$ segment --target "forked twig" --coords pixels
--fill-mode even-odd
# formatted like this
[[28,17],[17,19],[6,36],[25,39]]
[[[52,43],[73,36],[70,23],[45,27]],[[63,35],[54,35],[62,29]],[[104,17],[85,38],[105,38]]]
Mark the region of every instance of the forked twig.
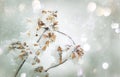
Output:
[[68,35],[60,31],[55,31],[67,37],[71,40],[74,45],[76,45],[73,39]]
[[37,41],[37,44],[39,42],[43,35],[47,30],[45,29]]
[[[66,59],[61,63],[57,64],[46,69],[45,72],[49,71],[51,69],[59,66],[65,63],[68,59]],[[68,35],[60,31],[55,31],[67,37],[72,41],[73,45],[76,45],[72,38]],[[17,71],[15,75],[15,77],[17,77],[18,74],[20,70],[26,61],[28,57],[21,63],[21,64]],[[37,41],[37,43],[40,41],[43,35],[47,30],[45,29]]]
[[[26,57],[21,64],[18,69],[15,75],[15,77],[17,77],[18,74],[20,70],[26,61],[28,57]],[[38,43],[40,41],[43,35],[47,30],[45,29],[37,41]]]
[[65,63],[68,59],[66,59],[61,63],[57,64],[46,69],[45,72],[46,72],[51,69],[61,65],[61,64]]
[[[68,59],[66,59],[61,63],[57,64],[46,69],[45,72],[49,71],[51,69],[59,66],[66,62]],[[74,45],[76,45],[72,38],[68,35],[62,32],[58,31],[55,31],[67,37],[71,40]]]

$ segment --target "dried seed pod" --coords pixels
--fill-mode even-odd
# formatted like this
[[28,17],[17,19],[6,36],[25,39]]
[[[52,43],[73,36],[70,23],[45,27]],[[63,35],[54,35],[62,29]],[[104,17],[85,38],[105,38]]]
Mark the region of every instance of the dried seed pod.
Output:
[[57,36],[53,33],[50,33],[49,31],[48,36],[51,40],[51,41],[55,41],[56,37]]
[[60,53],[62,53],[63,50],[62,49],[60,46],[58,46],[57,51]]
[[36,56],[34,58],[35,62],[40,63],[40,59]]
[[49,38],[47,37],[49,36],[44,34],[43,37],[45,38]]
[[76,58],[76,57],[75,53],[72,53],[71,56],[72,59]]
[[8,47],[11,49],[16,49],[14,48],[20,49],[24,49],[24,46],[20,43],[22,42],[18,41],[16,42],[10,43],[12,44]]
[[34,70],[37,72],[42,72],[44,70],[43,66],[39,66],[41,67],[38,67]]
[[42,10],[42,14],[46,14],[47,12],[48,11]]
[[53,33],[52,32],[51,40],[54,41],[56,40],[56,35]]
[[48,46],[49,46],[49,42],[50,44],[49,40],[47,41],[46,41],[45,45]]
[[40,28],[45,25],[45,23],[39,19],[38,20],[38,27]]
[[21,51],[20,55],[18,57],[23,60],[26,55],[27,57],[27,55],[26,51]]
[[39,45],[35,43],[34,46],[38,46]]
[[46,20],[51,21],[55,20],[54,19],[54,16],[51,15],[47,17]]
[[[82,48],[78,49],[83,52],[83,50]],[[84,54],[85,53],[83,53],[83,54]]]
[[83,56],[84,52],[83,54],[83,49],[79,46],[81,45],[77,45],[75,49],[76,54],[77,52],[78,57],[79,57]]
[[53,27],[54,26],[58,25],[58,21],[56,21],[53,23]]
[[37,59],[36,62],[39,63],[40,63],[40,59]]
[[36,29],[37,31],[40,30],[41,27],[37,26]]
[[40,55],[40,51],[38,49],[35,53],[37,56]]
[[54,17],[57,17],[57,14],[53,14]]
[[58,27],[57,26],[53,26],[53,30],[56,31],[58,30]]
[[50,39],[52,35],[53,34],[49,32],[48,35],[48,36]]
[[79,57],[83,56],[84,52],[83,54],[83,50],[84,49],[80,48],[76,50],[77,55],[78,53],[78,57]]
[[16,48],[19,49],[24,49],[24,46],[20,45]]
[[41,67],[43,66],[39,67],[39,72],[42,72],[43,71],[43,67]]
[[46,45],[44,46],[43,46],[42,50],[45,51],[47,47]]

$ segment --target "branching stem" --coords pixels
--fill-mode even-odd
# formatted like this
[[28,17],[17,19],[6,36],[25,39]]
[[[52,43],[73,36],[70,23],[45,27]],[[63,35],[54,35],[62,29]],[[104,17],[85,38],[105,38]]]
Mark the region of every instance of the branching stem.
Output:
[[43,35],[47,30],[45,29],[37,41],[37,44],[39,42]]
[[[65,63],[68,59],[64,59],[66,60],[62,61],[62,63],[59,63],[46,69],[45,72],[49,71],[51,69],[59,66]],[[15,75],[15,77],[17,77],[18,74],[20,70],[26,61],[28,57],[26,58],[25,58],[19,67]],[[68,35],[60,31],[55,31],[67,37],[71,40],[74,45],[76,45],[72,38]],[[43,35],[47,30],[48,29],[45,29],[37,41],[37,43],[40,41]]]
[[[51,69],[59,66],[65,63],[68,59],[66,59],[61,63],[57,64],[46,69],[45,72],[49,71]],[[71,40],[74,45],[76,45],[72,38],[68,35],[60,31],[55,31],[67,37]]]
[[[15,73],[15,77],[17,77],[18,74],[20,70],[26,61],[28,57],[26,57],[22,62],[20,66],[18,68],[17,72]],[[45,29],[37,41],[38,43],[40,41],[43,35],[47,30]]]
[[65,59],[62,63],[57,64],[46,69],[45,72],[46,72],[51,69],[61,65],[67,61],[69,59]]
[[71,40],[74,45],[76,45],[73,39],[68,35],[60,31],[55,31],[67,37]]

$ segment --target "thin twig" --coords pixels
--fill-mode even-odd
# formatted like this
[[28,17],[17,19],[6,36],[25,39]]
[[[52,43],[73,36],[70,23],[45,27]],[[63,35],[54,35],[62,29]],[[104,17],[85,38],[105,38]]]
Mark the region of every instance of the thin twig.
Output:
[[47,30],[45,29],[37,41],[37,44],[39,42],[43,35]]
[[[65,59],[62,63],[57,64],[46,69],[45,72],[46,72],[51,69],[61,65],[67,61],[69,59]],[[72,38],[68,35],[60,31],[55,31],[63,35],[68,37],[72,42],[75,46],[76,45]]]
[[[26,61],[28,57],[26,58],[25,58],[19,67],[15,75],[15,77],[17,77],[18,74],[20,70]],[[37,41],[38,43],[40,41],[43,35],[47,30],[45,29]]]
[[61,64],[65,63],[68,59],[66,59],[61,63],[57,64],[46,69],[45,72],[46,72],[51,69],[61,65]]
[[73,39],[68,35],[60,31],[55,31],[63,35],[68,37],[72,42],[75,46],[76,45]]
[[20,66],[19,67],[15,75],[15,77],[17,77],[18,74],[23,65],[27,59],[28,58],[24,59]]

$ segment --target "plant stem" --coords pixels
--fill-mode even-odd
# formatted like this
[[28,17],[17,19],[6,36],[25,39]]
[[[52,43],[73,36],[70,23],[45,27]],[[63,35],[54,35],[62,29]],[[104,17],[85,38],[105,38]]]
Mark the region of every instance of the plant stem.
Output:
[[72,42],[75,46],[76,45],[72,38],[68,35],[60,31],[55,31],[63,35],[68,37]]
[[[65,59],[62,63],[57,64],[46,69],[45,72],[49,71],[51,69],[61,65],[67,61],[69,59]],[[15,77],[17,77],[18,74],[20,70],[26,61],[28,57],[21,63],[21,64],[18,69],[15,75]],[[74,45],[76,45],[72,38],[68,35],[62,32],[58,31],[55,32],[57,32],[65,36],[66,36],[71,40]],[[45,29],[37,41],[37,43],[40,41],[43,35],[47,30]]]
[[[57,64],[46,69],[45,72],[49,71],[51,69],[61,65],[65,63],[68,59],[66,59],[61,63]],[[73,45],[76,45],[72,38],[68,35],[60,31],[55,31],[67,37],[72,41]]]
[[39,42],[43,35],[47,30],[45,29],[37,41],[37,44]]
[[17,77],[18,74],[23,65],[27,59],[28,58],[24,59],[20,66],[19,67],[15,75],[15,77]]
[[57,64],[46,69],[45,72],[49,71],[51,69],[61,65],[61,64],[65,63],[68,59],[66,59],[61,63]]
[[[18,74],[20,70],[26,61],[28,57],[27,55],[27,58],[25,58],[19,67],[15,75],[15,77],[17,77]],[[40,41],[43,35],[47,30],[45,29],[37,41],[38,43]]]

